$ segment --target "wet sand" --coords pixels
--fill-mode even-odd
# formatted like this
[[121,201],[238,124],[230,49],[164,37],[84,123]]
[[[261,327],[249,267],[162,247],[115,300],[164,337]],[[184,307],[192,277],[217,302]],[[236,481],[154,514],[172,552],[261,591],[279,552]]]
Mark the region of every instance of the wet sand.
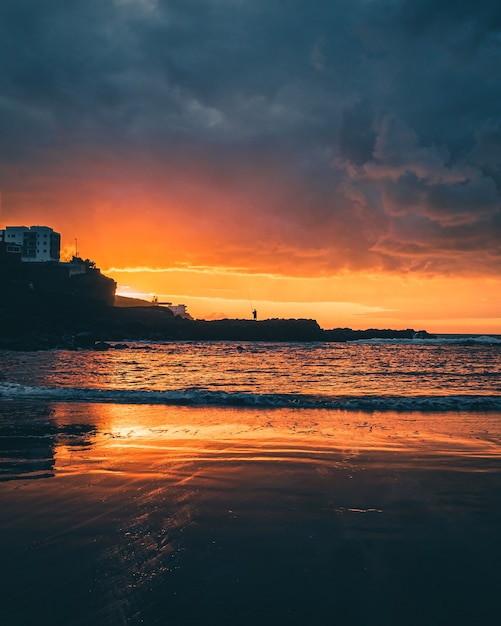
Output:
[[494,622],[498,614],[499,565],[501,561],[501,416],[496,414],[412,414],[189,408],[135,405],[40,403],[0,401],[0,528],[2,611],[1,623],[7,626],[161,624],[185,625],[198,624],[477,624]]

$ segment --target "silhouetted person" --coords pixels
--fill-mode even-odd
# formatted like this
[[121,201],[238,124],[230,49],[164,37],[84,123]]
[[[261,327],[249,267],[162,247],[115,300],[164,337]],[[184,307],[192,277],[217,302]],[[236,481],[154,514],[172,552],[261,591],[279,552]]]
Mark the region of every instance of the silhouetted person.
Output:
[[256,320],[257,320],[257,310],[255,309],[254,308],[252,312],[253,316],[253,319]]

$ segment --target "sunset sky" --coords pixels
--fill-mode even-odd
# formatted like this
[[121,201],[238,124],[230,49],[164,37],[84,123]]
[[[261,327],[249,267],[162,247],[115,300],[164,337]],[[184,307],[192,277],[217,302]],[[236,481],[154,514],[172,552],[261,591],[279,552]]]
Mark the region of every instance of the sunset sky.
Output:
[[0,226],[42,224],[60,231],[66,256],[77,249],[118,282],[119,293],[185,303],[194,318],[249,317],[254,306],[260,317],[315,317],[323,327],[424,328],[432,332],[501,333],[501,4],[496,0],[133,0],[1,0],[0,7]]

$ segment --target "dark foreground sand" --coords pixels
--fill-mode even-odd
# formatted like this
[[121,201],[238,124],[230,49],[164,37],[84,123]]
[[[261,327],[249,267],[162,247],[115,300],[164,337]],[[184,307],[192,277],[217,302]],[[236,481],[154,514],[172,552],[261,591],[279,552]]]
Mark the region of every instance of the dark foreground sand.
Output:
[[147,406],[19,403],[0,401],[0,577],[2,626],[266,624],[406,625],[485,624],[498,622],[501,555],[501,416],[496,414],[372,414],[317,411],[254,411]]

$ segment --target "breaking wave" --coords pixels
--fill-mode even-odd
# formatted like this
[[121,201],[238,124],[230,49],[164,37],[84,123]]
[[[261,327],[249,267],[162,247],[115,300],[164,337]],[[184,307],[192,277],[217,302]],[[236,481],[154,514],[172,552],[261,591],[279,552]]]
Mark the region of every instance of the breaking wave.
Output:
[[497,335],[439,335],[435,336],[425,337],[416,336],[413,338],[397,338],[393,339],[383,338],[362,339],[350,341],[350,343],[358,344],[381,345],[405,345],[444,346],[497,346],[501,347],[501,336]]
[[94,388],[28,386],[15,383],[1,382],[0,387],[0,399],[22,400],[40,400],[60,402],[80,402],[130,404],[157,404],[187,406],[206,406],[259,408],[334,409],[368,411],[501,411],[501,395],[404,395],[400,396],[392,395],[327,396],[302,394],[266,394],[237,392],[211,391],[198,388],[158,391]]

